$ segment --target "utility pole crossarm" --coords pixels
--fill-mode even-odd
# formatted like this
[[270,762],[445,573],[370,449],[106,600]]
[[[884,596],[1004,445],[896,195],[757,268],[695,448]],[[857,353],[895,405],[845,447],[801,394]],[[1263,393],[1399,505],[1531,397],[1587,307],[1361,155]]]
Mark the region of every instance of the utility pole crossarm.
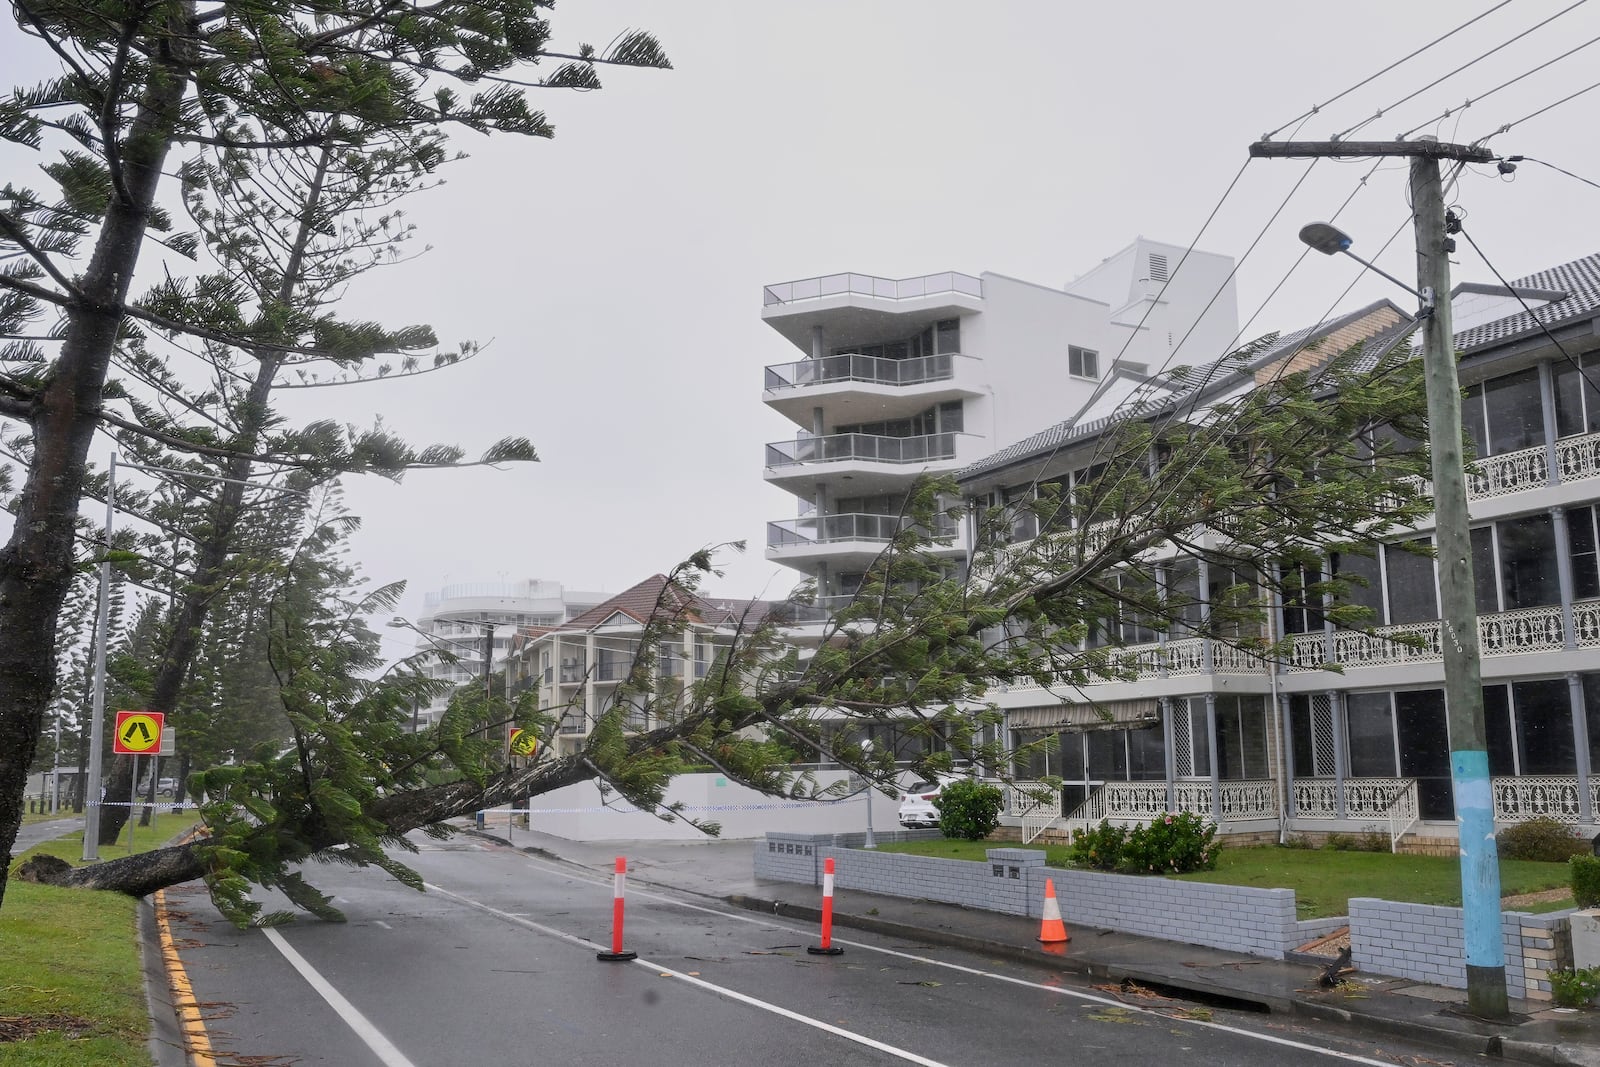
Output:
[[1499,158],[1493,151],[1484,146],[1455,144],[1428,140],[1406,141],[1299,141],[1275,142],[1262,140],[1249,145],[1249,155],[1253,158],[1297,158],[1398,156],[1456,160],[1464,162],[1489,163]]

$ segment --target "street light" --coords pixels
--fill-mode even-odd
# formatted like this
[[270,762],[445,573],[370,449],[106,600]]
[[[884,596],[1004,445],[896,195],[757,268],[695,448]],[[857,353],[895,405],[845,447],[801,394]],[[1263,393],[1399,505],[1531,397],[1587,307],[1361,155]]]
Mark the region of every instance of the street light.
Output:
[[1314,250],[1326,255],[1344,254],[1373,272],[1385,278],[1418,298],[1424,311],[1430,311],[1434,308],[1435,297],[1432,288],[1415,289],[1368,261],[1349,251],[1353,241],[1351,237],[1331,224],[1323,222],[1312,222],[1301,228],[1298,235],[1300,240]]
[[1440,639],[1454,803],[1458,829],[1462,890],[1463,937],[1469,1008],[1486,1018],[1504,1018],[1508,1013],[1501,925],[1500,882],[1494,833],[1492,789],[1489,776],[1470,529],[1462,442],[1461,393],[1453,342],[1448,255],[1452,220],[1445,209],[1437,160],[1414,156],[1410,164],[1420,293],[1347,251],[1352,238],[1326,223],[1313,223],[1300,230],[1300,239],[1323,254],[1343,253],[1419,297],[1431,459],[1436,555],[1439,562]]
[[223,476],[128,462],[120,462],[114,451],[109,458],[104,535],[105,554],[100,566],[95,641],[94,676],[90,730],[90,751],[85,786],[85,826],[81,857],[84,862],[97,861],[102,779],[105,674],[110,588],[110,556],[115,515],[116,475],[119,466],[156,474],[164,474],[246,486],[308,498],[310,493],[290,488],[273,486]]

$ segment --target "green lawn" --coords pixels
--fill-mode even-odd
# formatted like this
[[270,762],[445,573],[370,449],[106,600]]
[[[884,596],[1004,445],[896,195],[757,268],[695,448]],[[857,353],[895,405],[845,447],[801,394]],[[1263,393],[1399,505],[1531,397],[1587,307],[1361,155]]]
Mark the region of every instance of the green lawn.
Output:
[[[148,1019],[141,977],[135,900],[114,893],[59,889],[20,882],[13,876],[8,882],[0,919],[0,1065],[20,1067],[77,1067],[84,1064],[149,1066]],[[135,850],[144,851],[163,843],[194,823],[194,817],[167,814],[157,817],[151,827],[134,829]],[[77,863],[83,845],[80,831],[35,848]],[[125,829],[120,847],[102,846],[102,859],[125,853],[129,833]],[[19,1019],[32,1036],[15,1039]]]
[[[1295,890],[1299,917],[1308,918],[1348,914],[1349,897],[1374,897],[1395,901],[1460,906],[1460,866],[1456,858],[1262,847],[1221,850],[1217,869],[1178,876],[1183,880]],[[1504,860],[1500,862],[1502,894],[1507,896],[1564,887],[1569,884],[1568,864]],[[880,845],[879,850],[982,861],[991,842],[940,840]],[[1048,865],[1069,866],[1065,846],[1045,846]],[[1571,905],[1570,896],[1564,901],[1532,906],[1522,910],[1548,910]]]

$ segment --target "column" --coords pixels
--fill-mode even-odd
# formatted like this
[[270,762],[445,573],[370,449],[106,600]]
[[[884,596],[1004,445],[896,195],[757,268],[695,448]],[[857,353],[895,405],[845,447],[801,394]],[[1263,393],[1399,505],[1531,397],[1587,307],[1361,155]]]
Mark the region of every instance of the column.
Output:
[[[1173,717],[1175,713],[1173,700],[1167,697],[1161,697],[1159,703],[1162,719],[1166,789],[1166,810],[1170,812],[1175,809],[1176,747]],[[1184,714],[1189,714],[1186,701],[1184,707]]]
[[[1197,560],[1197,598],[1203,621],[1203,629],[1209,632],[1210,620],[1209,587],[1209,563],[1203,556]],[[1202,673],[1210,677],[1214,671],[1213,643],[1211,636],[1205,636],[1202,641]],[[1208,696],[1208,709],[1212,706]]]
[[1580,818],[1582,822],[1593,825],[1598,815],[1593,809],[1590,784],[1593,771],[1590,756],[1591,751],[1586,709],[1586,699],[1581,676],[1575,672],[1567,674],[1576,756],[1576,766],[1579,794]]
[[1550,508],[1560,587],[1561,617],[1565,649],[1571,651],[1577,649],[1573,605],[1575,598],[1575,588],[1571,562],[1571,551],[1569,531],[1565,507],[1557,505]]
[[1207,733],[1207,741],[1210,763],[1212,810],[1213,821],[1218,825],[1219,831],[1222,825],[1222,811],[1220,777],[1217,741],[1216,700],[1215,693],[1206,693],[1205,698]]
[[1346,709],[1343,693],[1331,690],[1328,695],[1334,740],[1336,816],[1341,819],[1346,818],[1346,779],[1348,775],[1348,766],[1345,717]]
[[1548,484],[1557,484],[1562,480],[1556,445],[1558,435],[1555,418],[1554,372],[1552,363],[1546,360],[1538,365]]
[[1282,694],[1279,698],[1282,745],[1279,748],[1281,761],[1279,769],[1280,779],[1284,784],[1284,809],[1286,817],[1291,820],[1296,817],[1295,801],[1293,787],[1293,752],[1294,738],[1290,697]]

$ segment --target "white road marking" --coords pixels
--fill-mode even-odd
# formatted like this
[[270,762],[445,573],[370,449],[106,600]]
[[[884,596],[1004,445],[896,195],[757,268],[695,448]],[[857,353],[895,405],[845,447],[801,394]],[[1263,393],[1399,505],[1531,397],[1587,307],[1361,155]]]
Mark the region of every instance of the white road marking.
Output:
[[[707,981],[641,957],[632,962],[657,974],[670,976],[727,998],[835,1035],[923,1067],[946,1067],[942,1063],[789,1009]],[[593,951],[604,952],[610,948],[581,937],[502,911],[482,902],[452,892],[432,883],[425,883],[428,890],[506,921]]]
[[[1024,979],[834,936],[832,943],[848,946],[975,976],[983,977],[1057,995],[1128,1010],[1187,1025],[1218,1031],[1373,1067],[1393,1067],[1393,1061],[1376,1059],[1225,1024],[1175,1016],[1113,998],[1031,981]],[[704,906],[645,890],[630,888],[630,895],[652,899],[666,904],[763,927],[793,932],[802,928],[753,915]],[[522,858],[530,865],[564,878],[595,886],[609,886],[611,881],[588,877],[523,854]],[[428,887],[492,913],[496,910],[471,901],[429,883]],[[566,936],[557,931],[550,931],[557,936]]]
[[386,922],[381,920],[374,920],[374,924],[386,930],[393,930],[392,926]]
[[386,1067],[416,1067],[413,1063],[293,948],[287,942],[277,931],[265,926],[262,931],[269,941],[329,1005],[362,1041],[367,1045]]

